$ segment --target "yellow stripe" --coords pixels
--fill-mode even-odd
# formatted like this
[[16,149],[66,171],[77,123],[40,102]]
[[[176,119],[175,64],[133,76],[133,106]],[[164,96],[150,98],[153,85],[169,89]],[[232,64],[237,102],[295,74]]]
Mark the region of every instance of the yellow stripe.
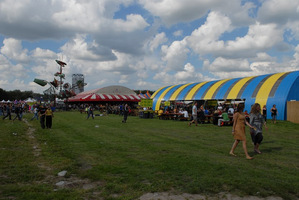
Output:
[[159,110],[160,106],[162,100],[164,100],[164,96],[166,95],[168,91],[172,89],[172,88],[176,86],[175,84],[174,86],[172,86],[168,88],[161,94],[156,103],[155,110]]
[[166,86],[164,87],[162,87],[155,92],[153,94],[150,98],[153,99],[154,99],[154,98],[160,91],[166,87],[168,87]]
[[256,98],[255,103],[259,103],[262,108],[267,103],[268,97],[274,85],[279,78],[285,74],[287,73],[285,72],[283,73],[279,73],[272,75],[263,83],[258,92],[256,96]]
[[203,99],[208,100],[208,99],[212,99],[213,95],[220,85],[225,82],[229,80],[230,79],[224,79],[226,80],[222,80],[215,83],[208,91]]
[[251,79],[255,77],[247,77],[245,78],[244,78],[238,81],[233,87],[230,91],[227,97],[225,98],[230,99],[236,99],[238,94],[244,85],[245,84]]
[[183,85],[176,90],[171,96],[169,100],[172,101],[176,100],[178,95],[179,95],[181,91],[191,84],[193,83],[191,83]]
[[208,81],[204,82],[198,84],[194,87],[193,87],[191,91],[190,90],[186,96],[185,100],[194,100],[192,98],[194,95],[197,90],[198,92],[198,89],[204,85],[206,82],[207,84],[207,82]]

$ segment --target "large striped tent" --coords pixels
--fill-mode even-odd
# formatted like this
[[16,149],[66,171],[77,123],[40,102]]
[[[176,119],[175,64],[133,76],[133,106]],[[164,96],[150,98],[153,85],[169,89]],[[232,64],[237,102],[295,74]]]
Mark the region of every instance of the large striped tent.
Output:
[[151,99],[153,99],[153,109],[158,111],[162,101],[169,101],[216,100],[245,100],[245,110],[250,111],[251,105],[258,102],[263,108],[263,104],[267,106],[267,116],[271,117],[270,110],[274,103],[278,110],[278,120],[286,120],[286,107],[287,101],[294,100],[299,100],[299,71],[288,72],[271,74],[241,78],[226,79],[222,80],[201,82],[167,86],[159,89],[152,95]]
[[69,102],[110,102],[114,101],[129,102],[138,102],[142,99],[135,92],[128,88],[121,86],[115,85],[117,86],[110,86],[98,89],[96,89],[80,93],[75,96],[68,99]]

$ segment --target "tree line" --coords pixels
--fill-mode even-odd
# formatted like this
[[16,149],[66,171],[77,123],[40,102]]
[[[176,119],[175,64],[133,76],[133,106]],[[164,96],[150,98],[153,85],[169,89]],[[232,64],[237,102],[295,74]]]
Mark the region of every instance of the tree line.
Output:
[[[48,101],[48,100],[52,101],[54,100],[54,96],[52,95],[47,95],[43,94],[35,93],[32,91],[21,91],[19,90],[7,91],[0,88],[0,101],[5,100],[5,101],[10,100],[10,101],[19,100],[24,100],[30,98],[32,98],[38,100],[42,99],[44,101]],[[134,90],[135,93],[138,94],[141,92],[142,94],[146,94],[147,91],[152,95],[154,92],[155,91],[146,90]]]
[[0,101],[5,100],[5,101],[10,100],[10,101],[19,100],[24,100],[29,98],[33,98],[38,100],[42,98],[44,100],[53,100],[51,99],[53,98],[48,95],[41,94],[37,93],[32,92],[34,91],[21,91],[19,90],[7,91],[1,88],[0,89]]
[[151,96],[155,91],[147,90],[132,90],[137,94],[141,94],[139,93],[146,94],[147,92],[148,91]]

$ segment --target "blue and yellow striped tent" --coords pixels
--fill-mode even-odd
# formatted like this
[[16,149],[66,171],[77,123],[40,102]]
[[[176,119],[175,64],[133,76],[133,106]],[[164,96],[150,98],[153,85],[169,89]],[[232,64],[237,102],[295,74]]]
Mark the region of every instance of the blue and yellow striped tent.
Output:
[[287,101],[294,100],[299,100],[299,71],[293,71],[291,72],[287,72],[240,78],[226,79],[222,80],[201,82],[176,85],[163,87],[157,90],[151,97],[153,100],[153,110],[159,110],[162,101],[167,101],[214,100],[237,100],[235,99],[245,100],[245,110],[250,111],[251,105],[258,102],[261,106],[266,105],[268,111],[267,116],[270,117],[270,110],[274,103],[278,110],[278,120],[286,120],[286,107]]

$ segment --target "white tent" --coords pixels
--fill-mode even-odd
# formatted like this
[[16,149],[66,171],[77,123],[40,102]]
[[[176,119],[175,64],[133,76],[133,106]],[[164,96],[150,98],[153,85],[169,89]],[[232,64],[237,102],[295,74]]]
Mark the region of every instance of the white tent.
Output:
[[25,100],[26,103],[30,103],[38,101],[37,100],[30,98],[29,98]]

